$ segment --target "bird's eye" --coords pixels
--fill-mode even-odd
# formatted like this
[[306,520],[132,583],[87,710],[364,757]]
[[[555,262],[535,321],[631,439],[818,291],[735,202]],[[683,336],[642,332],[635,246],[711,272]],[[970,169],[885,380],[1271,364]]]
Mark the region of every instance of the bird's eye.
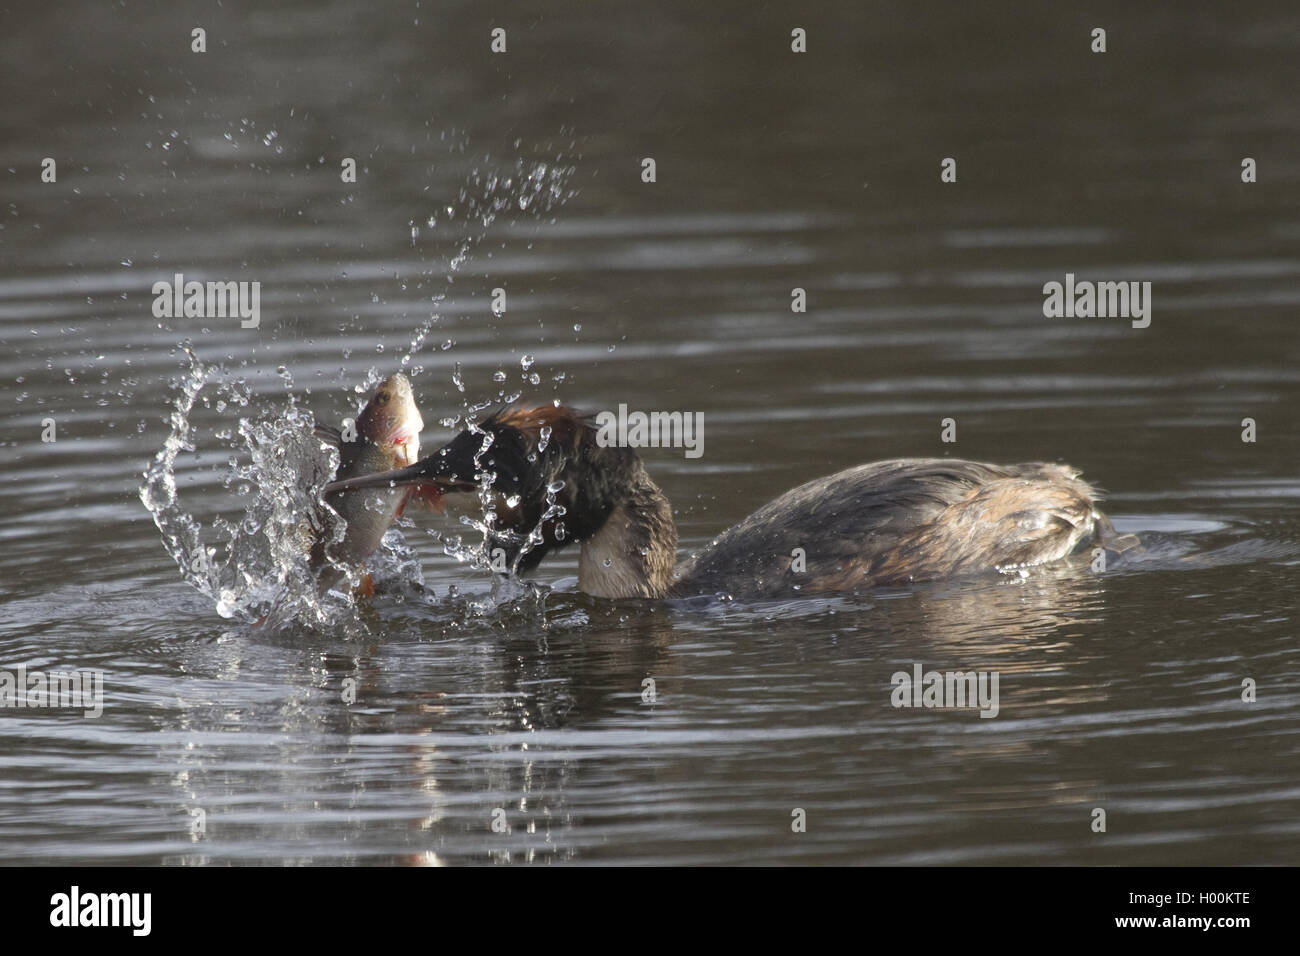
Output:
[[377,403],[381,404],[386,404],[389,400],[389,394],[385,392],[379,392],[376,396]]

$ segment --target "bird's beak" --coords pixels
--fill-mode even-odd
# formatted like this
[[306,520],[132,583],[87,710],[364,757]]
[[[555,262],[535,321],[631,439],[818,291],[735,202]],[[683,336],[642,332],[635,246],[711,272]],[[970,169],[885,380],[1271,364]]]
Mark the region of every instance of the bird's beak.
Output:
[[493,486],[499,489],[516,488],[530,466],[527,460],[529,449],[522,436],[515,430],[485,438],[484,432],[466,429],[436,452],[405,468],[370,474],[332,483],[326,486],[326,493],[358,488],[388,487],[414,484],[431,486],[440,493],[473,492],[479,488],[479,476],[484,472],[493,473]]
[[325,494],[354,489],[416,485],[429,485],[442,494],[457,492],[472,492],[478,487],[474,481],[460,476],[450,456],[443,454],[444,449],[405,468],[373,473],[330,483],[324,488]]

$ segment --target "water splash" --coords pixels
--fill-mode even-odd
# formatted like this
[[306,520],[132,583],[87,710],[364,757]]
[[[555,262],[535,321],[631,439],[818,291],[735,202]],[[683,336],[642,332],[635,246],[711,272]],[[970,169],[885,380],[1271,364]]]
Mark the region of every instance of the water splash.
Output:
[[173,409],[169,417],[171,431],[164,445],[144,474],[144,483],[139,491],[142,502],[152,515],[163,537],[164,545],[188,581],[208,597],[214,597],[218,587],[207,551],[202,544],[201,527],[195,519],[178,506],[175,478],[176,461],[182,451],[194,452],[194,427],[189,420],[195,400],[206,382],[209,371],[187,346],[185,350],[191,361],[190,370],[172,385],[181,392],[173,401]]
[[[351,598],[316,594],[316,573],[308,561],[313,539],[340,541],[344,531],[343,520],[320,504],[323,487],[332,478],[338,463],[337,450],[315,438],[313,414],[296,404],[292,373],[283,365],[276,370],[283,389],[283,402],[262,408],[256,417],[240,417],[237,427],[218,426],[211,436],[231,452],[220,484],[243,500],[243,516],[235,521],[216,514],[206,524],[179,503],[176,473],[187,455],[199,456],[199,432],[194,419],[199,406],[222,414],[251,405],[252,388],[220,366],[203,364],[185,342],[190,367],[171,384],[176,393],[169,416],[170,434],[146,471],[139,495],[162,535],[164,546],[186,581],[211,600],[221,617],[276,626],[290,622],[329,630],[356,616]],[[534,220],[577,194],[568,186],[576,166],[517,160],[512,172],[473,170],[455,202],[442,210],[443,221],[463,231],[447,264],[446,280],[449,287],[500,216],[518,212]],[[519,550],[507,574],[494,577],[493,597],[480,611],[490,613],[496,605],[539,590],[516,579],[521,558],[542,541],[541,525],[523,537],[497,527],[489,475],[485,473],[480,490],[483,520],[462,519],[482,533],[478,544],[466,545],[459,537],[446,540],[443,551],[477,570],[494,570],[493,551],[502,544]],[[395,528],[389,531],[369,564],[372,573],[422,585],[418,559]],[[484,409],[518,400],[521,392],[499,389],[493,398],[471,401],[457,363],[454,382],[464,396],[460,413],[442,421],[447,427],[472,426]],[[414,363],[441,317],[436,309],[416,327],[398,367],[414,376],[424,370]],[[371,391],[383,376],[374,366],[355,390],[359,396]],[[544,523],[564,513],[549,493]],[[411,242],[420,242],[421,231],[412,223]],[[439,214],[426,219],[431,231],[439,225]],[[447,297],[444,292],[432,298],[436,308]],[[533,362],[530,355],[521,365],[526,372]]]
[[[467,544],[461,536],[444,539],[444,553],[476,570],[492,572],[492,595],[478,606],[480,613],[491,613],[503,605],[516,603],[525,598],[539,600],[550,588],[519,579],[520,566],[527,554],[544,543],[544,529],[551,520],[557,522],[557,540],[565,538],[561,520],[568,510],[555,499],[565,486],[560,480],[547,486],[543,512],[533,528],[524,534],[499,526],[497,508],[499,494],[492,488],[497,474],[486,466],[483,459],[493,443],[494,435],[480,428],[476,421],[469,420],[467,431],[481,436],[481,444],[473,456],[478,483],[477,493],[482,517],[462,516],[460,523],[478,533],[479,541]],[[519,504],[518,498],[505,499],[506,507],[513,508]],[[516,552],[508,567],[503,558],[510,551]]]
[[[539,218],[577,195],[577,190],[569,186],[577,167],[563,161],[530,163],[520,158],[515,164],[513,174],[474,168],[461,189],[456,203],[442,208],[442,222],[474,224],[473,232],[460,238],[447,264],[447,284],[453,284],[456,276],[472,257],[473,252],[489,234],[490,228],[500,215],[516,211],[527,213],[530,218]],[[413,333],[408,349],[400,364],[402,371],[412,369],[412,363],[441,318],[438,309],[447,297],[445,292],[432,297],[434,308]],[[426,224],[431,230],[439,226],[439,216],[435,213],[427,218]],[[412,243],[417,241],[418,233],[413,226]]]
[[[516,402],[523,396],[521,390],[498,387],[493,396],[476,401],[472,400],[462,363],[454,362],[451,374],[451,382],[463,399],[460,413],[440,419],[441,426],[451,429],[465,429],[480,435],[484,440],[475,457],[481,517],[462,516],[461,524],[477,533],[477,542],[466,542],[462,536],[437,537],[442,541],[444,553],[474,570],[493,573],[492,595],[478,606],[479,613],[492,613],[498,606],[541,594],[549,589],[517,578],[523,557],[543,542],[543,528],[548,522],[562,518],[566,509],[555,501],[558,488],[548,489],[544,512],[536,527],[522,535],[498,525],[495,494],[490,488],[495,476],[481,461],[493,437],[478,427],[479,415],[486,410]],[[444,207],[445,220],[474,223],[473,235],[461,239],[449,263],[447,280],[450,285],[499,216],[522,212],[530,219],[540,219],[578,194],[570,185],[577,167],[558,157],[555,163],[516,161],[512,172],[473,170],[454,205]],[[440,316],[436,311],[416,331],[402,366],[407,366],[422,347]],[[530,370],[537,360],[530,354],[520,358],[521,377],[532,386],[540,384],[540,375]],[[502,549],[516,552],[508,567],[503,566],[499,556]],[[493,384],[503,386],[507,379],[503,371],[492,375]],[[430,216],[426,224],[432,229],[438,225],[438,216]],[[541,450],[545,450],[550,430],[546,429]],[[438,295],[434,300],[441,303],[446,295]]]
[[352,600],[345,595],[316,596],[317,573],[308,562],[312,543],[318,537],[330,542],[341,541],[346,526],[341,518],[319,505],[323,488],[337,470],[338,450],[315,437],[312,412],[299,407],[292,393],[254,418],[240,417],[235,433],[220,427],[213,437],[231,453],[220,483],[246,502],[242,517],[235,522],[217,514],[207,527],[181,504],[177,489],[177,474],[182,455],[199,453],[198,428],[193,420],[205,386],[217,391],[216,411],[226,413],[234,405],[251,403],[244,380],[230,378],[220,366],[206,365],[185,345],[190,368],[171,384],[178,393],[172,403],[170,434],[144,474],[140,494],[184,580],[212,601],[216,612],[224,618],[253,622],[269,615],[276,626],[291,621],[316,627],[335,627],[352,614]]

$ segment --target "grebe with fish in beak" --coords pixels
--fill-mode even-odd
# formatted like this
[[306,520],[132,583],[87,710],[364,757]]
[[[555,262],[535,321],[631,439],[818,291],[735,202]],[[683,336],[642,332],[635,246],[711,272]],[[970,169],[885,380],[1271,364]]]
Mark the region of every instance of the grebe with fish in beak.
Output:
[[[858,466],[806,483],[785,493],[723,533],[680,568],[676,567],[677,535],[670,504],[632,448],[601,445],[593,418],[560,404],[534,408],[508,407],[455,436],[444,448],[408,467],[334,482],[326,491],[425,484],[442,493],[477,491],[481,480],[506,501],[498,510],[498,527],[508,532],[508,558],[523,572],[535,568],[551,551],[579,542],[579,589],[605,598],[676,598],[718,594],[751,599],[843,594],[870,588],[988,572],[1009,572],[1055,562],[1094,542],[1119,553],[1138,544],[1134,535],[1119,535],[1097,506],[1097,493],[1065,464],[1029,463],[1004,466],[954,459],[894,459]],[[540,523],[541,540],[522,547]]]

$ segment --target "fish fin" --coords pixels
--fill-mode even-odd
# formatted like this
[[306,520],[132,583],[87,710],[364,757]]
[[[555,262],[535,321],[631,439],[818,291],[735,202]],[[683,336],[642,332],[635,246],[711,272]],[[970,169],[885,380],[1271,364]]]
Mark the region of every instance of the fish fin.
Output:
[[354,596],[360,599],[372,599],[375,593],[375,589],[373,579],[371,573],[365,573],[354,590]]
[[316,424],[313,429],[313,433],[316,438],[326,443],[341,447],[343,443],[342,434],[340,430],[333,426],[321,424]]

